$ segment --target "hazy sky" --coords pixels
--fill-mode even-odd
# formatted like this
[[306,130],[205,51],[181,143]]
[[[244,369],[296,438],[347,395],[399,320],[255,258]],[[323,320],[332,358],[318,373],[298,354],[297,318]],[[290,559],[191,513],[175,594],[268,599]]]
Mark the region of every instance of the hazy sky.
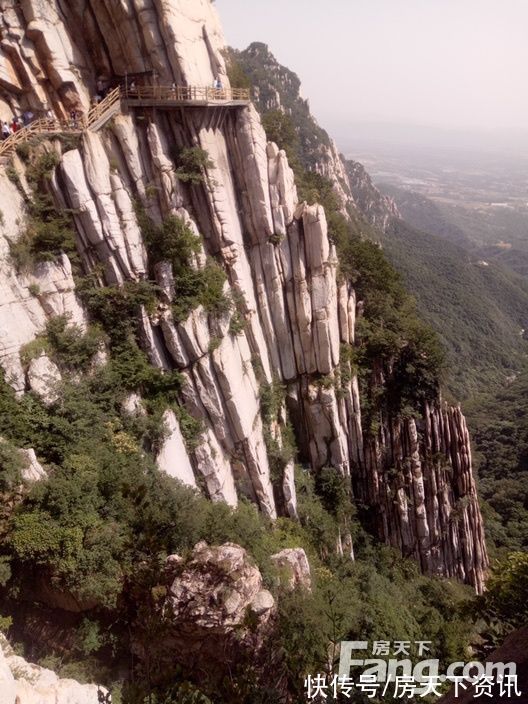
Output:
[[482,129],[528,128],[528,0],[316,0],[216,0],[228,43],[242,49],[252,41],[264,41],[280,61],[298,74],[313,111],[323,126],[338,132],[347,124],[355,122],[383,122]]

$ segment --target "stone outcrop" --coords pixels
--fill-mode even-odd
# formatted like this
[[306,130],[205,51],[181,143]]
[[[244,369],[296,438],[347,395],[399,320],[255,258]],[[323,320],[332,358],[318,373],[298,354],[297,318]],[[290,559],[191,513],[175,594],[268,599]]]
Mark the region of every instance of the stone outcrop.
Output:
[[311,577],[310,566],[305,551],[301,548],[287,548],[271,556],[272,563],[277,567],[280,572],[280,583],[290,590],[301,588],[311,591]]
[[15,655],[4,636],[0,633],[0,699],[3,704],[99,704],[101,700],[99,694],[106,695],[108,690],[95,684],[80,684],[76,681],[71,679],[61,679],[52,671],[30,663],[19,656]]
[[200,541],[187,559],[174,554],[168,557],[166,563],[166,597],[157,605],[164,618],[164,635],[162,643],[149,643],[148,639],[139,640],[134,647],[140,659],[147,656],[141,643],[147,644],[169,668],[174,662],[183,663],[190,678],[199,680],[205,668],[209,682],[221,681],[228,669],[233,672],[238,668],[251,667],[256,674],[259,670],[257,663],[266,662],[270,658],[269,639],[273,632],[276,610],[275,602],[271,593],[263,587],[262,575],[245,550],[237,544],[229,543],[214,548]]
[[20,453],[22,457],[23,463],[21,474],[24,481],[29,483],[33,483],[44,479],[48,476],[46,471],[37,458],[33,448],[26,449],[21,449]]
[[188,456],[177,418],[172,410],[167,410],[164,414],[163,419],[166,431],[166,437],[157,458],[158,467],[169,475],[192,487],[196,487],[196,482],[194,476],[193,469]]
[[392,219],[401,217],[396,204],[393,199],[382,194],[373,183],[371,178],[362,164],[352,160],[346,160],[345,164],[349,185],[358,209],[365,217],[369,223],[383,232],[387,229]]
[[255,103],[261,114],[273,111],[279,111],[289,115],[299,132],[299,138],[302,148],[303,165],[327,178],[332,184],[344,214],[348,207],[354,207],[354,198],[349,184],[345,165],[339,154],[337,146],[324,129],[320,127],[311,114],[308,100],[302,97],[300,79],[295,73],[279,63],[270,51],[267,45],[260,42],[254,42],[244,51],[229,50],[232,57],[242,68],[252,83]]
[[57,365],[44,353],[30,360],[27,372],[27,378],[29,387],[36,395],[40,397],[45,405],[51,405],[57,401],[59,397],[58,385],[61,380],[61,375]]
[[[235,505],[241,495],[250,499],[271,519],[281,512],[297,515],[292,461],[279,476],[272,476],[266,443],[272,430],[261,412],[262,389],[273,383],[285,387],[285,401],[272,429],[278,446],[288,422],[293,426],[301,460],[317,471],[329,466],[351,480],[356,496],[374,509],[378,537],[417,558],[425,571],[462,578],[480,588],[487,562],[463,416],[458,409],[426,409],[418,422],[387,418],[375,439],[363,435],[358,382],[351,369],[345,380],[342,375],[342,346],[354,345],[357,302],[353,286],[338,279],[338,262],[322,206],[301,204],[286,154],[267,141],[257,111],[253,107],[217,113],[197,109],[174,112],[129,109],[97,133],[86,132],[78,145],[63,151],[59,142],[45,146],[62,154],[51,183],[57,203],[72,209],[83,272],[94,272],[107,287],[153,277],[160,288],[157,310],[143,310],[139,323],[141,343],[152,364],[164,370],[179,370],[183,381],[180,402],[200,430],[187,448],[175,417],[166,415],[168,434],[157,460],[161,468],[192,486],[200,486],[209,498]],[[2,35],[0,120],[28,108],[37,114],[47,104],[60,116],[74,106],[86,111],[98,78],[117,80],[128,71],[149,82],[153,70],[164,84],[211,85],[216,74],[228,85],[222,51],[224,44],[214,5],[208,0],[174,0],[83,3],[0,0]],[[52,402],[51,390],[42,379],[55,376],[45,358],[38,358],[26,374],[20,358],[20,349],[41,332],[50,316],[65,313],[83,327],[87,318],[76,296],[70,262],[66,256],[23,273],[14,270],[8,245],[24,232],[24,199],[0,165],[0,206],[5,214],[0,227],[0,361],[17,392],[32,388]],[[176,319],[171,309],[176,291],[169,262],[149,263],[137,206],[157,225],[171,215],[182,218],[200,239],[201,249],[191,264],[202,269],[212,257],[226,274],[225,297],[232,303],[219,315],[198,305],[185,320]],[[312,167],[332,180],[344,214],[355,205],[348,180],[335,147],[327,137],[313,151]],[[188,185],[179,178],[173,155],[192,146],[206,150],[210,160],[200,184]],[[308,106],[301,108],[298,81],[287,75],[292,91],[290,104],[265,97],[266,105],[306,117]],[[439,470],[429,457],[438,455],[452,471]],[[341,537],[341,550],[353,554],[348,536]],[[23,188],[25,164],[17,162]]]
[[417,559],[425,573],[451,577],[473,584],[478,591],[482,591],[488,563],[485,539],[473,472],[470,441],[465,419],[459,408],[439,404],[425,407],[424,417],[417,421],[413,419],[388,421],[389,432],[381,431],[378,436],[366,444],[364,469],[353,481],[358,497],[373,509],[372,525],[378,536],[401,550],[403,554]]
[[167,568],[172,580],[168,592],[167,605],[170,610],[172,623],[177,631],[188,634],[191,639],[200,641],[210,638],[216,634],[227,635],[243,626],[248,614],[254,613],[262,624],[268,620],[274,610],[274,600],[270,592],[263,588],[262,577],[258,568],[251,563],[248,555],[244,549],[234,543],[227,543],[218,547],[210,547],[204,541],[195,545],[190,561],[182,561],[176,556],[170,556],[167,561]]

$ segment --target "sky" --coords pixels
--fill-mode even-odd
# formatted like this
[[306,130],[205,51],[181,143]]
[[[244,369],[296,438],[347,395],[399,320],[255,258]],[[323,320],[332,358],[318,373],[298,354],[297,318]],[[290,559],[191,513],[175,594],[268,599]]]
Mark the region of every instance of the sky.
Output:
[[476,130],[483,133],[528,131],[528,0],[316,0],[216,0],[228,44],[242,49],[253,41],[265,41],[280,62],[298,74],[302,82],[302,90],[319,122],[337,136],[354,123],[370,125],[377,123],[407,126],[417,125],[448,130]]

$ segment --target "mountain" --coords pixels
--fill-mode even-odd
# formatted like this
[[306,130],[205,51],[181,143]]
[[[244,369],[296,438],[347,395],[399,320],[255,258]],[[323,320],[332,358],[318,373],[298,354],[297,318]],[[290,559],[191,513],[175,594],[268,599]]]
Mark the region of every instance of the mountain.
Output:
[[483,262],[461,247],[438,236],[416,230],[402,221],[393,221],[382,241],[386,254],[402,274],[407,285],[416,297],[420,311],[438,332],[448,352],[449,360],[449,373],[448,384],[451,392],[461,398],[467,398],[500,386],[520,369],[526,348],[523,332],[526,327],[528,306],[528,285],[522,277],[496,264]]
[[[471,252],[475,258],[491,263],[495,263],[524,277],[528,277],[528,248],[526,244],[526,236],[528,224],[524,208],[489,206],[469,209],[465,207],[447,202],[439,202],[410,190],[387,184],[380,184],[383,193],[394,199],[404,220],[414,228],[441,237]],[[485,193],[481,198],[486,198]]]
[[383,193],[395,200],[402,219],[413,228],[419,231],[434,235],[466,249],[474,249],[470,237],[464,233],[463,229],[449,220],[440,205],[431,199],[413,191],[382,183],[381,188]]
[[[345,165],[351,197],[348,207],[349,214],[362,235],[380,243],[386,256],[402,275],[407,288],[416,299],[419,312],[436,331],[447,352],[448,362],[443,379],[450,396],[466,401],[476,453],[476,462],[486,516],[486,529],[491,545],[499,551],[526,548],[525,529],[526,518],[525,469],[522,457],[526,428],[522,399],[524,391],[526,342],[523,335],[528,307],[526,280],[522,277],[523,257],[519,249],[523,236],[521,220],[508,230],[518,248],[502,249],[503,254],[490,257],[482,243],[501,222],[502,211],[494,212],[495,225],[488,218],[471,220],[467,209],[449,207],[415,192],[384,183],[378,189],[361,163],[340,157]],[[252,48],[235,54],[239,66],[256,84],[258,90],[273,82],[273,102],[258,103],[266,123],[266,110],[283,110],[304,133],[301,143],[309,145],[316,141],[319,128],[314,121],[306,118],[308,107],[300,95],[298,81],[268,81],[267,76],[294,75],[278,63],[265,47],[258,45],[258,51],[266,70],[260,72],[245,58],[253,53]],[[303,159],[301,146],[290,137],[282,141],[289,154]],[[319,168],[309,147],[303,163]],[[516,265],[507,267],[509,252]],[[297,116],[300,110],[305,112],[302,122]],[[507,222],[511,222],[511,214],[506,213]]]
[[[461,615],[468,599],[484,589],[488,560],[466,420],[459,406],[445,403],[441,395],[442,349],[374,238],[387,199],[365,192],[369,180],[357,167],[350,171],[364,191],[354,196],[346,167],[335,147],[312,120],[294,74],[280,67],[262,44],[236,54],[227,50],[215,6],[208,0],[183,0],[177,3],[94,3],[29,1],[2,11],[2,85],[0,115],[54,112],[57,123],[39,123],[3,143],[0,171],[0,324],[2,329],[0,395],[0,580],[3,627],[32,661],[53,666],[59,676],[103,684],[124,702],[298,702],[303,696],[304,675],[326,671],[330,651],[337,657],[339,641],[352,638],[436,639],[438,657],[451,661],[466,650],[477,624]],[[246,63],[263,115],[240,93],[231,94],[230,77],[243,77]],[[12,691],[12,672],[1,670]]]

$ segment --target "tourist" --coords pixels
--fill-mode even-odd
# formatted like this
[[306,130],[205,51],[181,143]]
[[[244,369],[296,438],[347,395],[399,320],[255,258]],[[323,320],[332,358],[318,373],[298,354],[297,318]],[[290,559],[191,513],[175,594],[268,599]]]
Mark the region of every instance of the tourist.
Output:
[[97,90],[97,96],[100,96],[99,103],[105,96],[107,91],[106,86],[104,80],[100,77],[99,77],[96,84]]
[[3,122],[2,127],[2,139],[5,140],[11,135],[11,129],[8,124],[7,122]]
[[18,120],[16,116],[13,116],[12,122],[11,125],[11,130],[13,134],[17,132],[20,127],[19,126]]
[[24,126],[26,126],[30,124],[34,118],[34,113],[30,110],[28,110],[23,113],[22,118]]

